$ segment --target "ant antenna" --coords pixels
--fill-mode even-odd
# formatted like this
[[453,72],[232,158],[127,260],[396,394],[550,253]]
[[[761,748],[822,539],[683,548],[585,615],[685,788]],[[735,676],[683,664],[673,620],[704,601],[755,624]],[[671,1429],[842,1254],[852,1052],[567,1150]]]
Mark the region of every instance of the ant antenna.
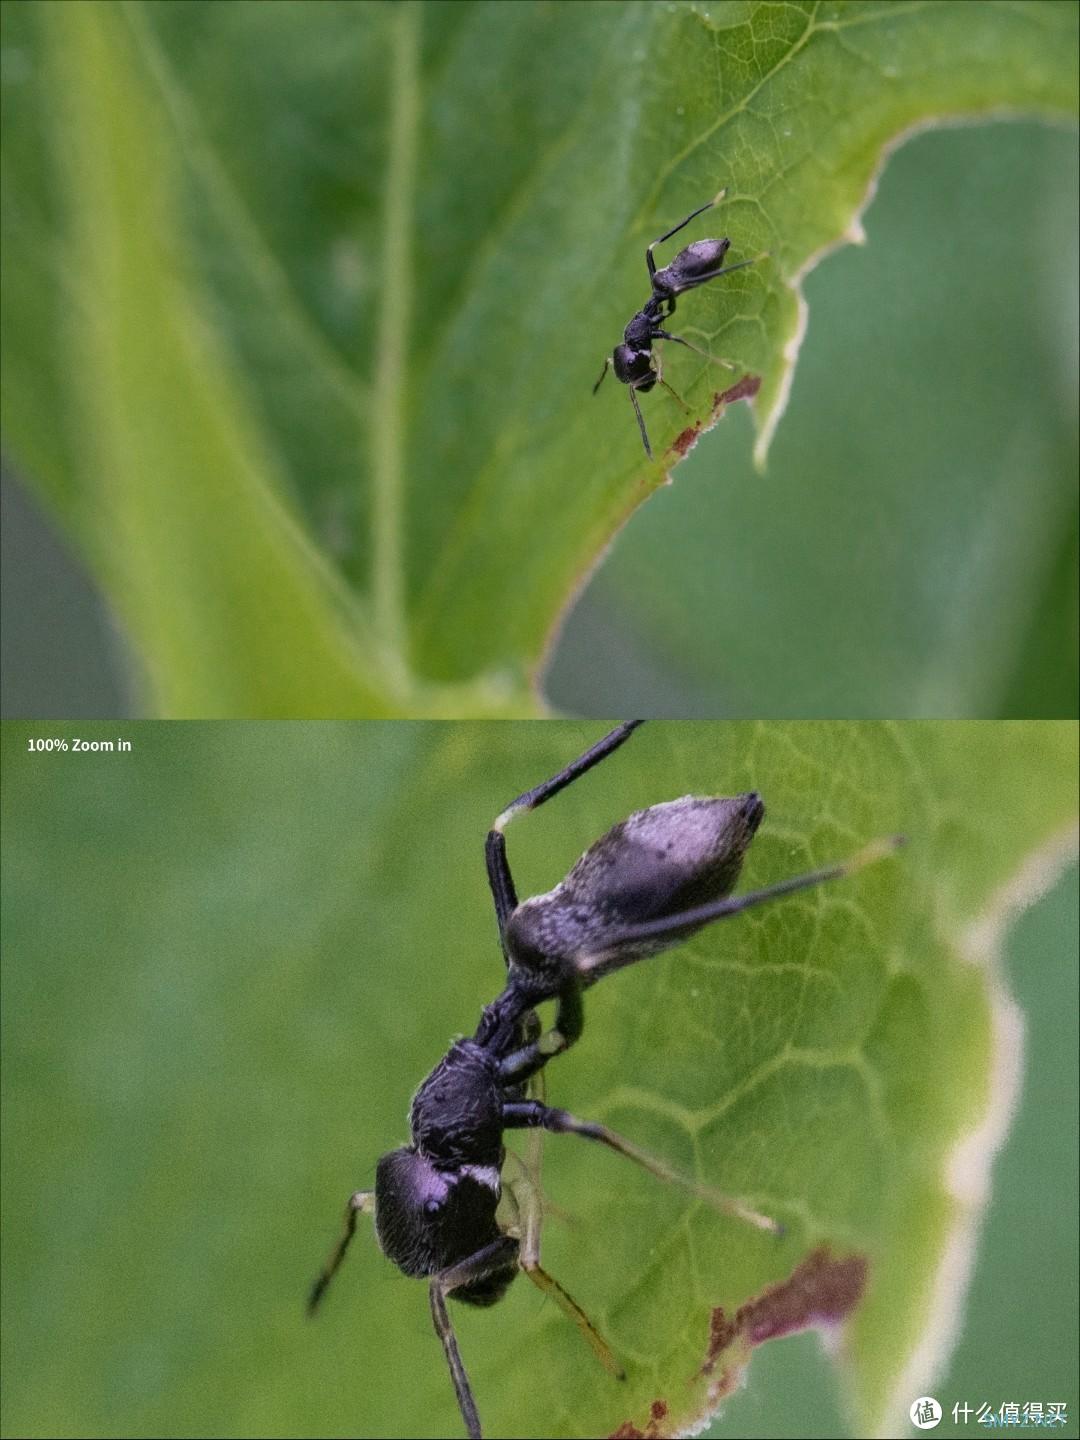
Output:
[[658,383],[673,396],[687,415],[691,413],[691,408],[687,403],[662,376],[658,374],[657,379]]
[[654,459],[640,407],[636,397],[635,388],[630,385],[629,392],[636,416],[644,447],[650,462]]
[[361,1191],[353,1194],[348,1201],[344,1217],[343,1232],[324,1268],[312,1286],[307,1305],[307,1312],[309,1317],[314,1315],[330,1282],[343,1260],[356,1229],[356,1216],[361,1212],[374,1215],[375,1207],[375,1195],[373,1191]]

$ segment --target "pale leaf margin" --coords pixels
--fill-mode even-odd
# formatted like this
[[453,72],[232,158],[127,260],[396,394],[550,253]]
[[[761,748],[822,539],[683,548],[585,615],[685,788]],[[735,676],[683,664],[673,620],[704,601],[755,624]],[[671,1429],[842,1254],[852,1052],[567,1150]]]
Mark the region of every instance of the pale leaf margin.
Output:
[[[754,419],[757,433],[753,451],[754,464],[760,472],[764,472],[773,438],[789,402],[798,360],[809,323],[809,308],[804,289],[806,278],[825,260],[847,246],[865,246],[869,242],[862,220],[876,196],[882,176],[891,157],[907,143],[926,133],[945,128],[968,128],[999,123],[1015,123],[1034,118],[1045,124],[1056,124],[1061,128],[1076,129],[1065,118],[1044,110],[1012,106],[998,106],[959,114],[942,113],[922,118],[902,128],[882,143],[861,199],[853,208],[846,224],[807,259],[784,283],[794,299],[797,318],[795,328],[781,346],[781,371],[777,390],[771,401],[755,408]],[[702,429],[711,429],[723,411],[715,411]]]
[[992,1163],[1006,1141],[1018,1106],[1023,1081],[1025,1028],[1022,1010],[1009,990],[1002,960],[1007,935],[1019,916],[1044,896],[1080,854],[1080,829],[1073,821],[1030,855],[993,895],[982,913],[969,922],[960,935],[957,950],[962,962],[985,971],[990,1005],[992,1060],[986,1108],[980,1120],[954,1143],[940,1177],[943,1193],[956,1205],[956,1217],[933,1276],[925,1328],[909,1354],[873,1433],[886,1438],[905,1430],[911,1401],[928,1392],[935,1380],[943,1374],[961,1333],[966,1301],[978,1252],[978,1241],[990,1196]]

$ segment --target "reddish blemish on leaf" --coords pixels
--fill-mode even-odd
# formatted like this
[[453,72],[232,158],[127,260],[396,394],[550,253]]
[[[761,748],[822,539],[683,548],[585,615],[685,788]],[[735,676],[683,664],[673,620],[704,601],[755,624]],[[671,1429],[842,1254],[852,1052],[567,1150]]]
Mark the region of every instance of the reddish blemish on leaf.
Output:
[[711,428],[717,421],[727,405],[739,400],[752,398],[757,394],[761,383],[761,376],[747,374],[726,391],[714,393],[710,416],[705,421],[696,423],[688,427],[677,436],[670,447],[671,453],[683,458],[694,445],[702,432]]
[[864,1255],[835,1258],[828,1247],[820,1247],[802,1261],[789,1277],[746,1302],[730,1320],[719,1306],[712,1311],[709,1340],[700,1375],[713,1376],[720,1358],[728,1355],[733,1363],[724,1366],[713,1389],[717,1396],[727,1393],[753,1347],[769,1339],[779,1338],[807,1328],[838,1325],[848,1318],[861,1299],[865,1289],[868,1263]]
[[753,398],[760,391],[761,377],[757,375],[747,374],[726,391],[715,393],[714,398],[714,412],[725,405],[733,403],[739,400]]
[[698,1399],[688,1417],[684,1411],[672,1416],[667,1401],[653,1400],[644,1430],[629,1418],[610,1434],[609,1440],[651,1440],[688,1430],[688,1421],[697,1426],[739,1383],[754,1347],[770,1339],[783,1337],[804,1329],[836,1326],[847,1320],[861,1301],[866,1285],[869,1263],[863,1254],[835,1257],[828,1246],[821,1246],[800,1262],[788,1277],[746,1301],[730,1318],[720,1306],[712,1309],[705,1357],[700,1369],[691,1378],[691,1382],[707,1381],[705,1407]]
[[706,1358],[699,1373],[703,1375],[711,1374],[718,1356],[730,1346],[738,1333],[737,1322],[728,1320],[723,1309],[717,1306],[712,1310],[710,1320],[710,1333],[706,1353]]
[[661,1427],[669,1412],[668,1403],[660,1399],[656,1399],[651,1403],[649,1421],[644,1432],[630,1421],[625,1422],[609,1436],[609,1440],[657,1440],[666,1433]]
[[701,428],[695,424],[687,428],[676,437],[672,444],[671,449],[680,456],[685,456],[695,443]]
[[843,1322],[858,1304],[865,1290],[868,1263],[864,1255],[853,1255],[840,1259],[833,1258],[827,1248],[823,1247],[813,1253],[798,1267],[789,1280],[769,1290],[759,1299],[751,1302],[739,1311],[738,1319],[745,1317],[744,1326],[752,1344],[783,1336],[808,1327],[834,1325]]

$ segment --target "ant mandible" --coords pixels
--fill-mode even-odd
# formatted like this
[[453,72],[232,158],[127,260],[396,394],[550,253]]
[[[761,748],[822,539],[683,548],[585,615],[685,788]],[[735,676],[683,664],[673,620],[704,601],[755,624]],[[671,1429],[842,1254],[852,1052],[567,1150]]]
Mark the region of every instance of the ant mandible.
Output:
[[700,214],[718,204],[726,193],[723,189],[715,198],[693,212],[677,225],[649,245],[645,254],[653,292],[649,300],[625,327],[623,341],[606,361],[593,390],[595,396],[610,367],[614,369],[617,378],[628,386],[645,450],[650,460],[654,459],[636,392],[648,392],[659,382],[685,410],[690,411],[685,402],[663,378],[660,362],[652,347],[656,340],[672,341],[694,351],[713,363],[732,368],[730,362],[714,357],[685,339],[666,330],[663,325],[675,311],[677,296],[719,277],[758,262],[764,255],[728,266],[722,263],[731,243],[728,238],[699,240],[686,247],[663,269],[657,270],[652,251],[660,244],[674,236]]
[[[602,1144],[722,1211],[777,1234],[779,1223],[675,1169],[603,1125],[582,1119],[528,1095],[529,1081],[582,1036],[584,990],[602,978],[693,936],[700,928],[775,898],[848,874],[893,850],[897,840],[873,842],[851,860],[731,898],[746,851],[764,816],[764,804],[756,792],[725,798],[688,796],[634,813],[595,842],[554,890],[519,902],[506,855],[504,830],[513,817],[542,805],[621,746],[641,721],[621,724],[548,781],[520,795],[496,820],[486,840],[486,866],[508,978],[500,994],[484,1010],[473,1038],[456,1040],[415,1094],[410,1111],[411,1142],[379,1159],[374,1190],[354,1193],[347,1204],[342,1236],[309,1293],[308,1312],[314,1314],[352,1239],[360,1211],[373,1215],[379,1247],[407,1276],[428,1278],[431,1315],[449,1367],[467,1435],[481,1437],[480,1420],[445,1301],[448,1297],[483,1308],[500,1300],[520,1269],[576,1324],[600,1361],[616,1378],[626,1378],[608,1345],[574,1299],[540,1264],[542,1206],[537,1178],[526,1166],[508,1182],[511,1220],[500,1220],[505,1130],[522,1129],[577,1135]],[[534,1007],[555,1001],[554,1025],[544,1032]]]

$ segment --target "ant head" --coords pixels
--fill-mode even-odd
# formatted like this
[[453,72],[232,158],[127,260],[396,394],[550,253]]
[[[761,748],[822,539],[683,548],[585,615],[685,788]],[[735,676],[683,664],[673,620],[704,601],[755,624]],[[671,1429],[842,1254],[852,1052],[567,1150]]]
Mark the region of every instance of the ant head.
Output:
[[494,1217],[500,1195],[499,1168],[464,1164],[453,1169],[440,1169],[414,1147],[399,1147],[378,1160],[375,1189],[375,1224],[378,1241],[384,1253],[408,1276],[428,1276],[468,1257],[501,1235]]
[[623,383],[631,385],[635,389],[645,391],[650,390],[656,384],[656,375],[653,368],[652,353],[649,348],[641,348],[625,342],[615,348],[613,355],[613,368],[618,379]]
[[[580,962],[607,952],[621,927],[679,914],[729,895],[737,882],[744,855],[764,816],[764,803],[754,792],[727,798],[688,796],[637,812],[612,828],[584,854],[564,881],[547,894],[526,900],[511,915],[505,936],[514,965],[532,975],[582,974]],[[677,942],[667,939],[636,949],[640,955]]]

